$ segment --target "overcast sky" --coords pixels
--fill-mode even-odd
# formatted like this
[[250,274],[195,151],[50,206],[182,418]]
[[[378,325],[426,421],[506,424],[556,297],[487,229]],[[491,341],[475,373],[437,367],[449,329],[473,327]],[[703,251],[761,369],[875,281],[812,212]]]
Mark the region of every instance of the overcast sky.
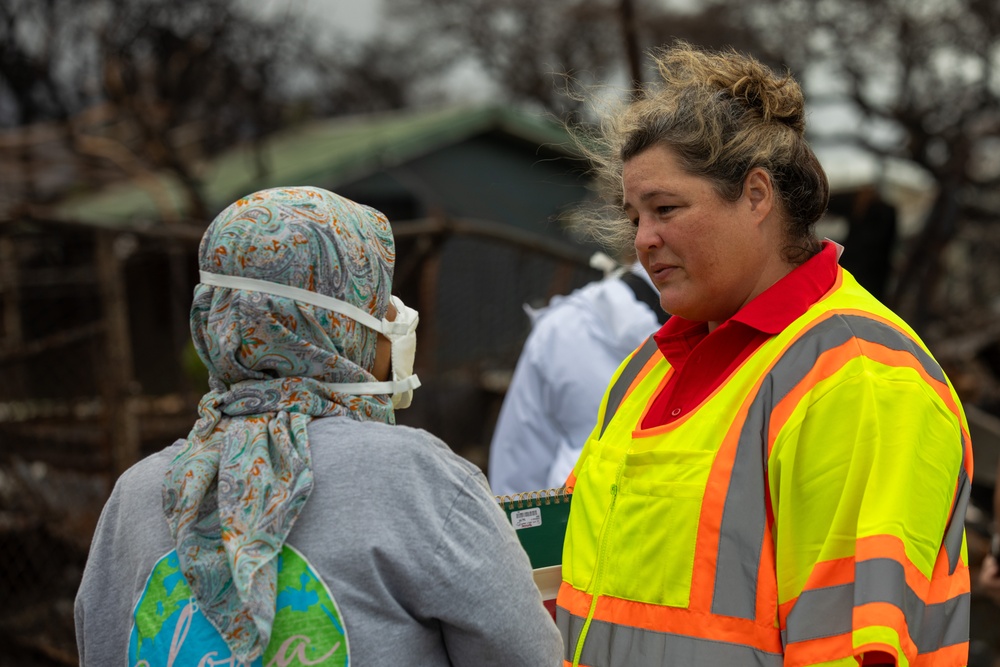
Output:
[[382,0],[296,0],[305,6],[304,11],[325,18],[335,25],[342,26],[352,26],[352,32],[368,32],[376,29],[381,20]]
[[381,21],[382,0],[245,0],[247,6],[261,9],[268,12],[279,12],[292,11],[302,13],[328,23],[331,27],[349,30],[353,35],[375,32]]

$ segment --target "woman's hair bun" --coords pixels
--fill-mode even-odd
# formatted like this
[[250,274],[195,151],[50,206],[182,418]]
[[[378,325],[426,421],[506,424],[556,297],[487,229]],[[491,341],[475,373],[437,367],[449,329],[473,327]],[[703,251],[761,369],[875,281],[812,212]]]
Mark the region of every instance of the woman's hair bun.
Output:
[[781,123],[793,129],[801,136],[805,130],[805,114],[803,94],[799,85],[790,73],[780,75],[756,59],[739,54],[733,50],[718,52],[696,49],[681,42],[680,47],[662,50],[656,60],[665,84],[669,87],[679,84],[682,88],[699,81],[704,85],[726,93],[750,111],[758,114],[763,121]]
[[765,71],[748,71],[745,75],[734,81],[726,82],[725,88],[737,99],[745,102],[747,107],[758,112],[764,121],[775,121],[789,126],[801,135],[805,129],[804,99],[798,83],[789,75],[778,77],[758,63],[752,63],[757,66],[748,68],[753,70],[764,69]]

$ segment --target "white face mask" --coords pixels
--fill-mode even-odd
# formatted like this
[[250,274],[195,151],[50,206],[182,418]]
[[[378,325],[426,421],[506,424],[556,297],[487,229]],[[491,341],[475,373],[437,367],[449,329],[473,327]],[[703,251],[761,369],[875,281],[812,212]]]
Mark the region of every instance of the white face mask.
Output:
[[392,380],[384,382],[334,383],[328,384],[340,393],[358,395],[391,394],[394,408],[402,409],[410,405],[414,388],[420,387],[420,381],[412,372],[416,346],[416,329],[419,319],[417,311],[404,305],[401,298],[390,296],[397,312],[395,320],[377,319],[367,312],[347,302],[306,290],[276,283],[249,278],[221,275],[200,271],[201,282],[206,285],[246,290],[284,297],[339,313],[383,334],[391,342],[391,358]]

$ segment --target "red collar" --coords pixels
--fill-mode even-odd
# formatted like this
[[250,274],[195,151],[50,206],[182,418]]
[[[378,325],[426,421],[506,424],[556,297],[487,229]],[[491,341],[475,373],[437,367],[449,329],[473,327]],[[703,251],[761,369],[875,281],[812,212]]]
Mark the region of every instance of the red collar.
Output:
[[[801,315],[831,288],[836,278],[841,247],[831,241],[824,241],[820,252],[793,270],[747,304],[728,320],[722,323],[712,334],[732,328],[735,322],[755,330],[748,335],[759,332],[769,336],[779,333]],[[676,368],[681,366],[695,346],[708,336],[707,323],[688,320],[674,315],[654,336],[659,348],[669,362]],[[725,335],[712,338],[731,338]],[[746,340],[745,336],[739,336],[739,340]]]
[[821,251],[796,268],[748,303],[732,317],[731,321],[739,322],[765,333],[773,335],[781,332],[829,290],[836,279],[840,246],[830,241],[824,241]]

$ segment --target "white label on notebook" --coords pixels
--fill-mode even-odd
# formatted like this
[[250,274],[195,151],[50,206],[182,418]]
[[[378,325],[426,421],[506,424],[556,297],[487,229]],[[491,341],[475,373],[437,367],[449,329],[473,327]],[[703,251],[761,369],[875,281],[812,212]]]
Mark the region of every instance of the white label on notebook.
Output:
[[512,525],[516,530],[538,526],[542,525],[541,508],[530,508],[511,512],[510,516]]

